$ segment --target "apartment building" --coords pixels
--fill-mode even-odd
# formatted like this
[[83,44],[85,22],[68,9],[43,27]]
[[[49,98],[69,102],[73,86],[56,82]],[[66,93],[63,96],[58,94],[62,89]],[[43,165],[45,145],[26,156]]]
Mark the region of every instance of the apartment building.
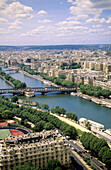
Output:
[[45,131],[38,133],[32,133],[21,136],[16,137],[12,137],[0,141],[0,170],[9,170],[15,168],[16,170],[16,166],[25,164],[25,163],[30,161],[36,166],[41,169],[41,170],[46,168],[47,162],[51,159],[55,159],[59,160],[61,164],[67,167],[71,166],[70,165],[70,149],[69,144],[68,144],[66,139],[56,130],[47,131],[43,130]]

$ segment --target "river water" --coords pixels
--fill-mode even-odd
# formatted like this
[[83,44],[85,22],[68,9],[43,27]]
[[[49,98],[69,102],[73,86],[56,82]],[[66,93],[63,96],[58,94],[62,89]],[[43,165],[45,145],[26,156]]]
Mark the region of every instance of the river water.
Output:
[[[78,97],[76,96],[67,95],[59,94],[48,95],[44,96],[36,94],[36,96],[32,98],[28,98],[23,96],[20,96],[21,99],[31,100],[35,102],[37,101],[38,102],[48,104],[50,108],[58,106],[65,108],[67,112],[71,112],[69,111],[76,113],[78,116],[78,118],[84,117],[85,118],[95,121],[99,123],[104,124],[105,128],[111,128],[111,109],[104,107],[94,103]],[[6,72],[9,73],[14,78],[21,80],[22,82],[26,82],[27,86],[30,87],[43,87],[47,86],[45,85],[41,82],[37,80],[27,76],[20,73]],[[0,88],[2,87],[7,88],[11,86],[6,83],[4,83],[5,81],[1,79],[0,80]]]

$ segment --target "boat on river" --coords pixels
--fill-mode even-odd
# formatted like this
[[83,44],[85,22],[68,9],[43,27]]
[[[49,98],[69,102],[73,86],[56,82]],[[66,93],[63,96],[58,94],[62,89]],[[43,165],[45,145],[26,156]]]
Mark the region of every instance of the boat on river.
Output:
[[75,96],[77,95],[73,92],[69,93],[73,96]]

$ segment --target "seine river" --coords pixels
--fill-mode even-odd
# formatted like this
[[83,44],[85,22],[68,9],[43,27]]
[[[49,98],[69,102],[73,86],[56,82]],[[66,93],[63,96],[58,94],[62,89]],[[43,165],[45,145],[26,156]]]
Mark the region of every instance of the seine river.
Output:
[[[45,96],[40,95],[36,94],[36,96],[32,98],[23,97],[19,97],[22,99],[31,100],[35,102],[36,101],[42,103],[48,104],[50,108],[58,106],[65,108],[67,112],[73,112],[77,114],[79,119],[80,118],[83,117],[97,122],[100,123],[104,124],[105,128],[111,128],[111,109],[98,105],[94,103],[78,97],[76,96],[66,95],[56,94],[52,94],[54,95],[49,94]],[[21,80],[22,82],[26,82],[28,88],[29,87],[43,87],[47,86],[45,85],[41,82],[37,80],[27,76],[20,73],[13,73],[9,72],[11,73],[10,75],[14,78]],[[11,88],[11,86],[5,82],[5,81],[0,78],[0,88]]]

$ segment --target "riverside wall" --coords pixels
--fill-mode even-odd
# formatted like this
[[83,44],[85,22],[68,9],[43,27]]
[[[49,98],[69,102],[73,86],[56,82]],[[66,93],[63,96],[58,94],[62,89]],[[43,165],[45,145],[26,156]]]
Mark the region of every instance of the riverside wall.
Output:
[[4,79],[7,83],[14,87],[13,83],[5,79],[6,78],[0,75],[0,78]]

